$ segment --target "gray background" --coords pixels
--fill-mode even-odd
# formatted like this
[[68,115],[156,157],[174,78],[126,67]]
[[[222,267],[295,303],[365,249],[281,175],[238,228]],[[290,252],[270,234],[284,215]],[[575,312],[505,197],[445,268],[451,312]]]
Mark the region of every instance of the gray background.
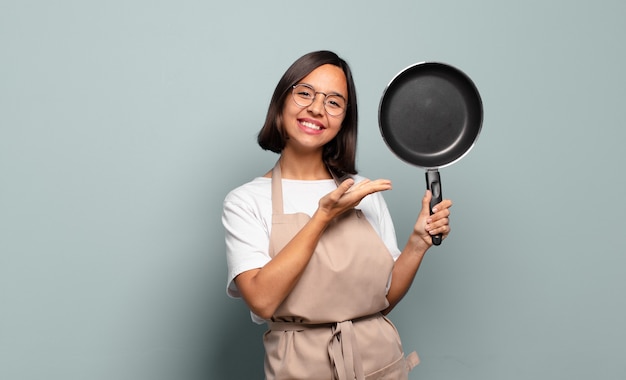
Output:
[[319,49],[334,49],[351,63],[359,90],[361,115],[358,166],[363,176],[391,178],[395,189],[385,194],[402,246],[412,227],[424,189],[424,171],[399,161],[384,145],[377,128],[377,106],[384,87],[398,71],[416,62],[430,60],[454,64],[475,80],[483,98],[486,116],[478,143],[462,161],[441,170],[444,195],[454,200],[452,236],[428,255],[410,293],[392,314],[407,351],[417,349],[424,362],[411,373],[413,379],[626,379],[626,300],[624,222],[626,185],[621,164],[624,159],[626,82],[625,4],[622,0],[537,1],[257,1],[73,1],[1,0],[0,9],[0,379],[162,380],[261,379],[263,327],[252,325],[243,302],[225,296],[226,266],[220,212],[226,192],[269,169],[278,156],[258,149],[255,140],[275,84],[290,63],[304,53]]

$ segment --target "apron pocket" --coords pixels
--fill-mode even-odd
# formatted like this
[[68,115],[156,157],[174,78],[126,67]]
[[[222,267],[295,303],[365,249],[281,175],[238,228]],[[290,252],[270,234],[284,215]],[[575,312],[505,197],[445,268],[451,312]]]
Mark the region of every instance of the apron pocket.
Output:
[[400,358],[388,366],[365,376],[365,380],[408,380],[409,369],[403,354]]

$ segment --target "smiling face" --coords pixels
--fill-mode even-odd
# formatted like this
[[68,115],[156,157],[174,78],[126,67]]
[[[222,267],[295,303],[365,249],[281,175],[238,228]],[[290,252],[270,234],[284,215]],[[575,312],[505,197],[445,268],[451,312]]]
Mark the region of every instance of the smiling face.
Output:
[[283,128],[288,137],[286,143],[285,150],[290,150],[306,152],[322,151],[323,146],[334,138],[339,132],[346,113],[336,116],[332,116],[327,113],[324,103],[326,98],[324,94],[338,94],[348,101],[347,81],[342,69],[334,65],[326,64],[315,69],[301,80],[297,84],[305,84],[313,88],[316,93],[313,102],[308,106],[299,106],[291,95],[286,98],[282,113]]

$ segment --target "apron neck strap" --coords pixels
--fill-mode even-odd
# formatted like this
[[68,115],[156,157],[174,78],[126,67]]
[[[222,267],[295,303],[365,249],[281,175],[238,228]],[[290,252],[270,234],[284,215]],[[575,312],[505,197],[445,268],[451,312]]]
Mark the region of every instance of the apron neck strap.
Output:
[[284,212],[283,206],[282,183],[282,178],[280,164],[280,158],[276,163],[272,171],[271,185],[271,189],[272,209],[274,215],[282,215]]

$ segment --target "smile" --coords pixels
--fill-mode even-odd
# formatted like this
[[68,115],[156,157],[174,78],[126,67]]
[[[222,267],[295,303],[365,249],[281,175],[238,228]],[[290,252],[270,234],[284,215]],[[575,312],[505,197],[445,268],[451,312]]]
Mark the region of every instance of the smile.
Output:
[[323,127],[314,123],[307,121],[300,121],[300,124],[305,127],[311,129],[319,131],[320,130],[324,129]]

